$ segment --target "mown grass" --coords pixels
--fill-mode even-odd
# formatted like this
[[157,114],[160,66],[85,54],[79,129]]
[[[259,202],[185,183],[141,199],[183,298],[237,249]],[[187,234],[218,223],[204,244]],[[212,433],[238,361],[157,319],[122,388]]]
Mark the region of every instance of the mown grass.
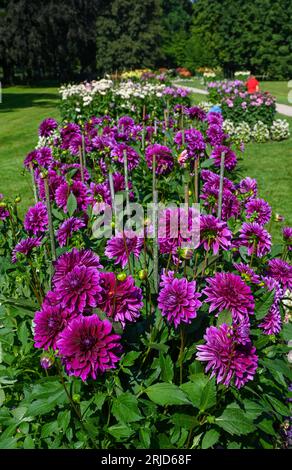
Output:
[[[36,88],[16,87],[3,90],[3,101],[0,105],[0,192],[10,197],[20,194],[22,198],[21,214],[33,202],[30,178],[26,172],[23,176],[23,160],[25,156],[35,145],[37,141],[37,131],[39,123],[46,117],[60,118],[58,107],[58,96],[56,88]],[[259,194],[271,204],[274,212],[284,216],[286,224],[292,225],[292,136],[290,139],[282,142],[271,142],[263,144],[252,143],[247,145],[243,161],[243,176],[250,176],[258,179]],[[280,239],[279,234],[280,230],[279,223],[273,222],[272,231],[275,242]],[[193,94],[193,102],[197,104],[206,99],[203,95]],[[292,132],[292,118],[287,118],[289,122]]]
[[21,194],[22,200],[20,208],[22,214],[25,209],[32,201],[32,191],[29,174],[26,171],[23,176],[23,160],[27,153],[35,147],[38,138],[37,133],[39,124],[45,117],[52,117],[58,119],[60,116],[57,105],[58,103],[58,89],[50,87],[46,88],[13,87],[2,90],[2,103],[0,103],[0,192],[11,198]]

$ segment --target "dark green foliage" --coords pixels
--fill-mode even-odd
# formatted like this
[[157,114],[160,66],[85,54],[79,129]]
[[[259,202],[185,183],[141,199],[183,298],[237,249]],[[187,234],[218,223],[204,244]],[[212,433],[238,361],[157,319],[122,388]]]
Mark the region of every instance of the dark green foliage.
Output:
[[161,24],[162,14],[161,4],[160,0],[145,0],[138,2],[135,0],[113,0],[111,1],[101,1],[97,23],[97,68],[100,74],[117,70],[122,70],[141,67],[153,67],[159,64],[161,57],[160,47],[161,40],[162,28]]
[[192,31],[193,59],[199,65],[223,65],[226,74],[229,75],[239,69],[247,69],[257,74],[271,77],[275,79],[290,78],[292,71],[292,4],[290,0],[247,0],[243,2],[239,0],[199,0],[194,4],[193,26]]

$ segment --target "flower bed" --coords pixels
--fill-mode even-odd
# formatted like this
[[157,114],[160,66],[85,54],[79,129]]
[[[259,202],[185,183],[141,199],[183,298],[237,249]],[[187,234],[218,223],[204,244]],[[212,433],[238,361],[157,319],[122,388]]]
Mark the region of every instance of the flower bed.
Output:
[[[40,144],[26,158],[24,163],[32,178],[36,202],[28,211],[22,224],[17,213],[18,198],[12,203],[2,198],[0,206],[1,232],[1,303],[2,359],[0,374],[2,445],[13,447],[66,448],[278,448],[285,446],[284,423],[290,407],[284,402],[292,377],[287,361],[287,342],[291,337],[291,311],[285,299],[292,287],[292,227],[283,229],[283,246],[273,246],[268,229],[272,212],[267,202],[257,196],[257,182],[250,178],[240,179],[238,169],[240,154],[224,130],[222,115],[215,113],[207,114],[197,107],[176,106],[172,113],[166,112],[163,120],[125,116],[116,119],[108,116],[93,116],[87,121],[58,124],[50,118],[40,125]],[[140,213],[136,226],[123,224],[128,208]],[[155,203],[146,214],[149,202]],[[201,204],[201,214],[194,203]],[[112,204],[119,198],[119,207]]]
[[220,103],[224,118],[231,120],[236,123],[244,121],[251,125],[255,125],[260,121],[269,126],[270,127],[275,119],[276,109],[276,100],[271,94],[266,92],[264,93],[260,92],[249,94],[246,90],[244,82],[237,80],[232,81],[212,82],[208,84],[209,99],[212,103]]
[[105,79],[77,85],[69,85],[61,87],[60,91],[61,99],[61,113],[64,120],[73,121],[88,119],[92,116],[100,116],[108,114],[112,117],[117,117],[126,114],[132,116],[139,116],[140,119],[144,118],[146,114],[161,120],[164,115],[164,109],[168,109],[178,103],[185,104],[190,104],[188,96],[189,92],[181,88],[175,88],[158,82],[162,75],[159,75],[156,83],[143,79],[135,82],[131,80],[117,82]]

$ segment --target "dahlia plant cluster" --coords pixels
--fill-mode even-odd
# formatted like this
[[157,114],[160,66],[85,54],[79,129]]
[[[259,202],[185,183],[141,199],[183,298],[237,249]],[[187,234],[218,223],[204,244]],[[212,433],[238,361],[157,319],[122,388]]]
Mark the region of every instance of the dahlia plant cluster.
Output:
[[[79,448],[277,448],[285,446],[290,413],[287,397],[292,375],[287,358],[291,336],[291,308],[287,302],[292,290],[292,227],[283,227],[283,245],[273,246],[269,230],[273,210],[258,194],[257,181],[239,176],[240,152],[224,129],[222,115],[177,104],[173,109],[167,108],[163,120],[146,115],[143,121],[126,115],[116,119],[109,116],[93,116],[79,124],[48,119],[40,124],[40,145],[26,156],[24,164],[32,180],[35,202],[28,210],[22,224],[17,212],[18,199],[12,203],[1,197],[1,321],[2,362],[0,366],[0,395],[3,405],[0,411],[1,444],[12,447]],[[132,222],[133,213],[143,213],[135,227]]]
[[112,117],[118,117],[126,114],[134,117],[138,115],[140,120],[145,119],[146,113],[151,115],[152,118],[162,119],[164,115],[164,111],[169,109],[176,104],[189,104],[188,91],[182,88],[175,88],[164,84],[166,78],[164,74],[150,76],[145,72],[139,79],[130,79],[119,81],[105,79],[77,85],[69,85],[60,87],[61,103],[61,112],[64,120],[78,122],[79,120],[88,119],[92,116],[100,116],[108,114]]
[[246,89],[244,82],[237,80],[233,81],[222,81],[212,82],[208,84],[209,100],[214,103],[220,103],[224,118],[229,119],[236,123],[244,121],[252,126],[260,121],[271,127],[275,118],[276,110],[276,100],[269,92],[257,92],[253,94],[249,94]]
[[226,132],[234,139],[238,142],[242,142],[247,143],[251,141],[255,142],[260,143],[266,142],[270,140],[279,141],[288,139],[290,137],[290,133],[289,124],[287,120],[283,119],[278,119],[273,121],[273,125],[269,128],[267,125],[260,121],[255,124],[254,126],[250,126],[247,122],[243,121],[236,124],[232,121],[226,118],[223,125],[224,131]]

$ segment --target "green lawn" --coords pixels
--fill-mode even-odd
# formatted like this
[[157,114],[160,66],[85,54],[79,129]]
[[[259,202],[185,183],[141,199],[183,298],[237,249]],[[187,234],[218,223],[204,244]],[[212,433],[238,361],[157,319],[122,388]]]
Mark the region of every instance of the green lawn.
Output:
[[292,99],[292,87],[288,88],[288,81],[268,81],[266,82],[261,82],[260,85],[261,90],[265,91],[269,91],[272,95],[276,97],[278,103],[290,105],[292,105],[292,102],[289,103],[288,98],[289,91]]
[[23,160],[27,153],[34,148],[37,142],[37,131],[39,123],[46,117],[52,117],[58,119],[60,116],[57,106],[58,98],[57,88],[40,88],[18,87],[3,89],[2,96],[2,103],[0,103],[0,192],[9,197],[13,197],[19,194],[22,198],[21,208],[21,212],[33,201],[29,174],[23,175]]
[[[16,87],[3,90],[3,101],[0,107],[0,193],[13,197],[19,194],[22,196],[22,213],[33,201],[29,174],[23,174],[23,159],[28,152],[33,149],[37,141],[37,129],[40,122],[46,117],[61,118],[57,107],[58,97],[57,88],[36,88]],[[274,213],[278,213],[284,216],[286,224],[292,225],[292,136],[290,139],[282,142],[271,142],[264,144],[248,144],[244,155],[243,166],[243,176],[251,176],[258,180],[260,196],[265,198],[272,206]],[[272,230],[275,241],[279,239],[279,223],[274,223]],[[193,102],[197,104],[207,98],[201,95],[193,95]],[[292,118],[288,118],[290,126],[292,132]]]
[[176,81],[175,82],[176,85],[180,85],[187,86],[200,89],[204,89],[206,88],[201,79],[193,77],[194,78],[186,79],[179,79]]

